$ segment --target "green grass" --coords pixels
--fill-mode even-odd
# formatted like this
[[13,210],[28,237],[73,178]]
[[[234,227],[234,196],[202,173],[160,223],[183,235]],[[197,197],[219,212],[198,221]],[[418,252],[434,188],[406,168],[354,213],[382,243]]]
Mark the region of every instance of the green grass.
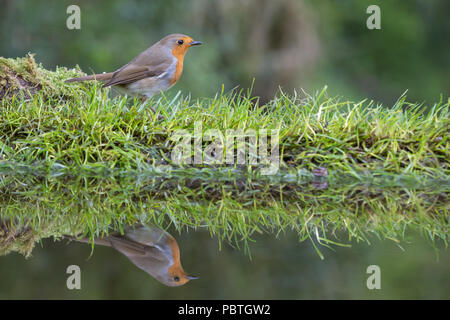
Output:
[[[404,94],[394,106],[384,107],[370,101],[352,102],[328,96],[325,88],[312,95],[289,95],[282,92],[266,105],[260,105],[250,92],[236,91],[218,94],[213,98],[194,100],[179,94],[172,98],[161,96],[149,101],[157,114],[153,114],[137,100],[109,97],[107,90],[101,90],[99,83],[83,84],[64,84],[64,80],[80,72],[61,68],[54,72],[46,71],[29,57],[22,60],[30,69],[17,67],[9,60],[0,58],[0,85],[6,70],[13,70],[31,82],[30,74],[38,75],[40,83],[52,83],[29,97],[20,90],[8,89],[0,103],[0,219],[12,223],[0,242],[0,250],[4,253],[13,250],[29,254],[35,241],[43,237],[82,234],[94,236],[141,221],[166,228],[172,224],[179,230],[187,228],[207,228],[221,240],[246,248],[255,232],[276,234],[294,228],[302,241],[310,238],[320,251],[320,245],[344,245],[351,240],[370,242],[371,235],[400,242],[409,228],[418,229],[431,243],[442,239],[447,245],[449,221],[449,100],[442,99],[431,107],[408,103]],[[217,128],[223,132],[229,129],[273,129],[279,132],[281,168],[274,176],[262,176],[258,166],[233,165],[176,165],[171,162],[170,154],[174,145],[171,136],[178,128],[194,133],[194,124],[200,122],[204,131]],[[319,178],[311,172],[318,167],[327,168],[329,178]],[[329,184],[326,188],[317,188],[317,182]],[[22,235],[6,239],[6,234]],[[164,120],[158,120],[158,114],[163,114]]]

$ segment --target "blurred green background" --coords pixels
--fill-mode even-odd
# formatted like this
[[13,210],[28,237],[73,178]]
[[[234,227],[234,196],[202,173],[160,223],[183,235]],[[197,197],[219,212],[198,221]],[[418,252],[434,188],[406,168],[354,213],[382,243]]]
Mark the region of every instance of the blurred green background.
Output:
[[[22,56],[28,52],[36,53],[36,59],[51,69],[57,65],[72,67],[78,64],[87,73],[113,71],[166,35],[172,33],[184,33],[205,42],[204,46],[191,49],[186,58],[185,69],[181,81],[170,91],[173,95],[178,89],[195,97],[211,97],[224,85],[226,90],[239,86],[247,89],[255,78],[254,93],[264,101],[271,99],[280,86],[288,92],[302,88],[311,93],[325,85],[329,85],[329,94],[351,99],[371,99],[390,105],[408,88],[409,101],[433,103],[439,100],[440,94],[448,97],[450,85],[450,23],[448,17],[450,2],[446,0],[338,0],[242,0],[194,0],[190,1],[170,0],[136,0],[132,1],[114,0],[81,1],[71,0],[0,0],[0,55],[8,57]],[[372,4],[380,5],[381,12],[381,30],[370,30],[366,27],[367,7]],[[66,9],[71,3],[81,7],[81,30],[68,30]]]
[[[36,53],[36,60],[50,69],[60,66],[72,67],[78,64],[87,73],[115,70],[168,33],[184,33],[204,42],[204,46],[191,49],[186,58],[184,73],[180,81],[169,93],[174,94],[179,90],[194,97],[211,97],[222,88],[251,87],[254,78],[253,93],[264,102],[272,98],[280,86],[287,92],[304,88],[309,94],[327,85],[329,95],[338,95],[346,99],[372,99],[389,106],[407,89],[409,101],[431,104],[439,100],[441,94],[448,98],[450,85],[450,1],[446,0],[281,0],[277,1],[261,0],[126,1],[112,0],[83,1],[67,0],[0,0],[0,56],[9,57],[23,56],[28,52]],[[97,247],[89,260],[90,247],[79,243],[55,243],[51,240],[43,240],[43,248],[38,245],[29,261],[14,253],[0,259],[0,298],[236,298],[450,298],[450,253],[443,249],[438,262],[432,247],[416,234],[403,243],[405,252],[392,242],[374,240],[373,245],[356,244],[351,248],[337,248],[333,251],[323,248],[326,258],[322,262],[310,242],[299,243],[293,234],[275,240],[273,236],[257,237],[255,243],[251,244],[252,261],[244,253],[225,244],[218,252],[218,240],[201,231],[180,234],[173,233],[180,243],[183,265],[188,272],[201,275],[201,279],[180,288],[167,288],[135,267],[124,257],[110,248]],[[82,269],[82,291],[70,291],[65,288],[66,266],[77,263]],[[382,289],[370,291],[366,287],[366,267],[372,264],[380,265],[382,273]],[[366,26],[366,7],[377,3],[381,9],[381,30],[368,30]],[[81,9],[81,30],[67,30],[67,6],[77,4]]]

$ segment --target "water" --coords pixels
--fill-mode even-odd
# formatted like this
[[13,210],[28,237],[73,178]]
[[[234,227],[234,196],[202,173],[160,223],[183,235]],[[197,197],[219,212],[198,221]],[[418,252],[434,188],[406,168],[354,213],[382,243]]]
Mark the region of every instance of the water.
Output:
[[[243,168],[174,168],[167,166],[137,171],[119,171],[100,166],[71,171],[61,166],[25,166],[4,162],[0,164],[1,217],[5,224],[12,220],[17,228],[4,228],[0,247],[6,255],[0,258],[0,298],[236,298],[287,298],[450,298],[450,255],[443,242],[448,233],[448,201],[449,181],[446,176],[395,175],[385,171],[344,174],[329,170],[281,170],[274,176],[262,176]],[[106,231],[120,230],[123,226],[138,222],[153,223],[165,228],[178,240],[184,269],[201,277],[177,289],[164,286],[136,267],[125,257],[111,248],[95,247],[93,252],[89,245],[61,240],[64,234],[93,234],[100,237]],[[82,290],[68,290],[66,286],[66,267],[72,264],[80,266],[82,274]],[[366,285],[368,265],[379,265],[382,272],[382,290],[369,290]],[[26,260],[15,252],[31,253],[32,257]],[[439,248],[439,261],[436,253]]]

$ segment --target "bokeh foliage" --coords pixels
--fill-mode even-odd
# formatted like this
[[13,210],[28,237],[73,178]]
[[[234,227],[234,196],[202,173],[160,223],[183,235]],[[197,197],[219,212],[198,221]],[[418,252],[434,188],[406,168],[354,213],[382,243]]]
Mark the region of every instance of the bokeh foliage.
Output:
[[[205,42],[205,46],[193,49],[188,55],[184,74],[178,88],[197,97],[208,97],[219,91],[223,83],[227,89],[237,86],[249,87],[255,77],[254,93],[266,101],[270,100],[280,85],[287,91],[303,88],[310,92],[328,84],[331,93],[357,99],[368,98],[390,105],[408,88],[410,101],[433,104],[441,93],[448,96],[450,85],[450,41],[450,24],[446,16],[450,9],[450,2],[445,0],[420,1],[341,0],[282,0],[278,1],[258,0],[233,1],[226,0],[210,1],[206,0],[184,1],[173,0],[155,1],[136,0],[124,1],[115,0],[87,1],[74,0],[44,1],[0,0],[0,55],[8,57],[24,56],[28,52],[37,53],[36,59],[50,69],[57,65],[71,67],[78,64],[86,73],[109,71],[116,69],[166,34],[177,32],[185,33]],[[381,7],[382,30],[367,30],[366,25],[366,7],[376,3]],[[81,30],[67,30],[66,25],[66,7],[75,3],[81,7]]]

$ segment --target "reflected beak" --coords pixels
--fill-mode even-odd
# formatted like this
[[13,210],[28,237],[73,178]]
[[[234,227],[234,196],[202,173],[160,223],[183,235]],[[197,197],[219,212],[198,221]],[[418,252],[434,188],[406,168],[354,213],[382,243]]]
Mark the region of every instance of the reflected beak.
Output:
[[190,46],[200,45],[203,43],[200,41],[192,41],[190,44]]
[[190,280],[200,279],[198,278],[200,277],[195,276],[187,275],[186,278]]

